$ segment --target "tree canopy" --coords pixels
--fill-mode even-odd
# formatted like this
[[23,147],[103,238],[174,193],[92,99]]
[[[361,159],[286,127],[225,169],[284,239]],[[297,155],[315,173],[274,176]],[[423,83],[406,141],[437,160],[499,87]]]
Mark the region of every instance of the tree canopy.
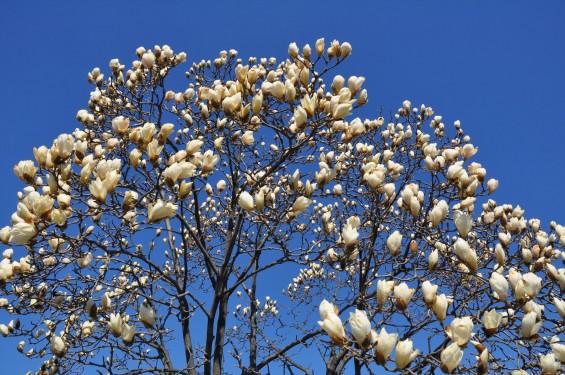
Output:
[[434,373],[561,373],[565,350],[561,335],[565,314],[565,302],[560,298],[565,286],[565,227],[553,222],[544,225],[537,218],[526,218],[522,208],[488,199],[499,184],[474,157],[478,150],[458,120],[451,126],[428,105],[414,106],[407,99],[395,113],[379,112],[367,120],[355,116],[368,101],[363,77],[336,74],[353,49],[348,43],[317,41],[313,47],[289,44],[287,59],[251,57],[245,62],[235,50],[222,51],[215,60],[191,64],[183,80],[174,75],[186,61],[186,53],[176,53],[168,46],[136,49],[137,58],[128,70],[116,58],[110,61],[108,75],[96,67],[87,76],[93,87],[87,107],[76,114],[81,127],[57,137],[50,147],[33,148],[35,160],[20,161],[13,170],[24,184],[10,225],[0,230],[0,241],[6,245],[0,265],[1,309],[13,316],[0,325],[1,335],[22,337],[17,349],[27,357],[43,359],[36,374],[82,373],[87,366],[102,374],[133,374],[312,373],[323,365],[327,374],[396,372],[405,374]]

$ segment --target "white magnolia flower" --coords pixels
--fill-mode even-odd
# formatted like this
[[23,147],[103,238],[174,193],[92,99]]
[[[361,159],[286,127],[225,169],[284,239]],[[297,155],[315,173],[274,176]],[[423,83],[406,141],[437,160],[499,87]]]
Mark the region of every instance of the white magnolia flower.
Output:
[[425,303],[429,307],[433,306],[437,296],[437,293],[438,285],[430,284],[432,283],[426,280],[422,284],[422,291]]
[[371,342],[371,325],[369,320],[365,311],[356,309],[354,313],[350,313],[349,323],[351,327],[352,333],[356,340],[362,347],[366,348],[370,346]]
[[248,211],[253,211],[254,207],[254,203],[253,198],[248,192],[244,191],[242,193],[241,191],[238,201],[239,205],[244,209]]
[[466,316],[462,318],[455,318],[450,325],[450,329],[448,333],[453,342],[456,342],[459,346],[463,346],[467,344],[471,337],[473,333],[473,323],[471,317]]
[[487,336],[491,336],[496,333],[499,326],[502,322],[503,315],[494,309],[489,310],[491,311],[486,312],[483,316],[483,325]]
[[472,227],[472,216],[467,213],[460,211],[455,211],[453,215],[453,220],[455,225],[458,232],[461,237],[466,237],[470,231]]
[[559,337],[555,336],[550,340],[552,350],[557,360],[563,363],[565,363],[565,345],[558,342],[560,342]]
[[411,299],[415,292],[415,289],[409,288],[407,284],[404,282],[394,287],[394,294],[396,301],[397,307],[401,310],[405,310],[407,307]]
[[173,204],[170,202],[165,202],[159,199],[155,204],[149,205],[148,210],[148,220],[150,223],[157,222],[161,220],[166,218],[170,218],[174,216],[178,206]]
[[432,308],[433,311],[439,321],[442,322],[445,320],[447,313],[448,306],[451,301],[447,298],[445,294],[442,294],[437,296]]
[[539,293],[541,289],[541,278],[531,272],[529,272],[523,275],[522,280],[524,284],[525,293],[531,298],[535,298]]
[[320,315],[323,321],[318,321],[319,326],[328,334],[333,342],[340,346],[344,345],[345,341],[345,331],[342,323],[339,317],[336,313],[335,307],[330,303],[324,300],[320,306]]
[[562,300],[556,297],[555,297],[553,301],[555,307],[559,315],[562,319],[565,319],[565,302]]
[[10,241],[19,245],[23,245],[36,235],[37,233],[35,226],[31,224],[24,222],[20,222],[22,223],[17,223],[11,228],[10,233]]
[[122,328],[122,332],[121,337],[125,345],[128,346],[132,345],[136,331],[136,327],[135,325],[129,326],[128,324],[124,323],[123,322]]
[[477,261],[477,255],[474,249],[471,249],[468,243],[463,238],[458,238],[453,246],[456,254],[459,259],[467,266],[468,266],[472,273],[476,273],[478,268]]
[[419,354],[419,350],[413,350],[413,342],[409,339],[397,342],[396,349],[396,366],[399,370],[403,369],[411,363]]
[[293,205],[292,208],[293,213],[299,213],[305,211],[307,208],[312,202],[312,200],[303,196],[299,196],[296,200]]
[[127,131],[129,127],[130,123],[130,120],[122,116],[118,116],[113,119],[112,120],[112,126],[117,135],[124,135]]
[[120,337],[122,334],[122,319],[120,314],[114,314],[112,313],[109,320],[108,325],[112,334],[116,337]]
[[496,294],[497,298],[502,301],[508,301],[508,293],[509,287],[508,282],[505,277],[497,272],[493,272],[489,280],[491,287]]
[[548,353],[550,354],[542,355],[540,357],[540,364],[542,372],[543,375],[552,375],[557,373],[561,367],[561,363],[557,360],[556,361],[554,353]]
[[387,333],[386,329],[383,327],[380,332],[377,339],[376,352],[377,350],[376,356],[376,360],[378,364],[382,365],[386,364],[386,363],[396,344],[398,336],[398,334],[394,333],[391,334]]
[[389,251],[393,256],[395,256],[399,254],[401,250],[401,246],[402,236],[399,232],[400,231],[394,231],[388,238],[386,244]]
[[381,310],[383,306],[384,306],[394,287],[395,283],[396,282],[392,281],[378,280],[377,285],[377,295],[378,309]]
[[155,312],[153,309],[148,303],[145,302],[140,305],[139,316],[139,320],[143,323],[146,328],[151,328],[154,326],[155,320]]
[[356,245],[357,244],[357,240],[359,236],[359,232],[358,232],[357,228],[350,225],[345,225],[342,231],[342,238],[344,243],[346,247],[352,247]]
[[463,352],[460,348],[456,342],[452,343],[443,350],[440,355],[441,363],[441,370],[446,373],[450,374],[458,367],[461,360],[463,356]]
[[541,321],[537,321],[538,317],[537,312],[532,311],[526,314],[525,314],[522,320],[521,327],[521,333],[523,338],[530,338],[536,335],[541,327],[542,323]]
[[50,340],[50,348],[53,353],[55,356],[60,358],[64,356],[66,352],[66,348],[65,343],[61,337],[56,335],[53,335]]

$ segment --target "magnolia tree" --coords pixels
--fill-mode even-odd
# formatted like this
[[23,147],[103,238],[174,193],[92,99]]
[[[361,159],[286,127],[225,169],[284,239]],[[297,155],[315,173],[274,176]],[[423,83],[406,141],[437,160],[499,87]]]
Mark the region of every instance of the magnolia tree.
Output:
[[116,58],[105,76],[98,67],[87,75],[93,87],[87,108],[78,112],[79,129],[57,137],[51,146],[34,148],[35,160],[20,161],[13,171],[25,183],[10,224],[0,231],[0,240],[7,246],[0,264],[2,335],[21,338],[16,350],[40,364],[36,374],[83,373],[85,365],[102,374],[134,374],[311,373],[325,367],[327,373],[469,373],[562,374],[565,304],[560,296],[565,287],[564,226],[526,218],[522,209],[487,198],[499,185],[473,157],[477,151],[458,121],[448,128],[429,106],[414,107],[408,100],[392,116],[363,120],[353,114],[368,101],[363,77],[343,77],[332,72],[352,53],[350,44],[317,40],[314,47],[290,44],[286,61],[253,57],[244,62],[234,49],[188,67],[185,80],[169,77],[187,57],[166,46],[136,50],[137,59],[127,71]]

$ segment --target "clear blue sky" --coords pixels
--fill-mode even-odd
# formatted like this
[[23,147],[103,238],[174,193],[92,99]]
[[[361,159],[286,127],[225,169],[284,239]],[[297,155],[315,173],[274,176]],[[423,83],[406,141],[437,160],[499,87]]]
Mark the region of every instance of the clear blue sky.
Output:
[[[528,217],[538,217],[546,224],[551,220],[565,223],[565,1],[475,1],[471,2],[375,1],[288,1],[272,2],[258,1],[230,2],[114,1],[82,2],[12,1],[3,3],[0,15],[1,71],[0,104],[3,157],[0,161],[0,227],[8,224],[16,203],[16,192],[23,186],[11,172],[18,160],[33,159],[32,146],[49,145],[58,134],[72,131],[80,125],[75,119],[76,111],[85,107],[91,90],[86,80],[86,73],[97,65],[107,72],[109,59],[117,57],[128,67],[136,47],[169,44],[174,50],[187,52],[189,62],[215,58],[220,50],[234,48],[244,57],[248,56],[285,58],[289,42],[313,45],[318,37],[351,42],[353,53],[346,66],[347,73],[365,76],[370,102],[365,113],[370,117],[371,109],[396,110],[405,99],[432,106],[448,125],[458,118],[480,151],[475,159],[486,167],[489,175],[500,180],[500,188],[494,197],[498,202],[520,204]],[[24,373],[28,362],[15,351],[15,343],[0,339],[0,357],[4,358],[2,373]]]

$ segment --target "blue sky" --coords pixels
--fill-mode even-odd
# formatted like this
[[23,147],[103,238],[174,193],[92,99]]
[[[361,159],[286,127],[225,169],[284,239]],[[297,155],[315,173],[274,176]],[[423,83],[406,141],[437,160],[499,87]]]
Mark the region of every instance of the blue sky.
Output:
[[[520,204],[528,217],[539,217],[545,224],[552,220],[565,224],[565,128],[563,112],[565,106],[565,1],[499,1],[447,2],[397,1],[393,2],[291,1],[268,3],[263,1],[229,2],[116,1],[82,2],[6,2],[0,15],[0,40],[2,44],[0,102],[3,157],[0,161],[0,197],[0,227],[9,224],[9,217],[15,209],[16,192],[23,186],[11,172],[18,160],[33,159],[32,147],[49,144],[58,134],[72,131],[80,125],[75,119],[76,112],[86,105],[91,89],[85,75],[96,65],[107,71],[109,59],[117,57],[128,66],[137,47],[169,44],[174,50],[187,52],[189,62],[215,58],[220,50],[236,48],[244,59],[248,56],[285,58],[288,44],[294,40],[300,46],[322,37],[351,42],[354,52],[344,68],[344,73],[365,76],[369,99],[364,114],[372,117],[381,107],[387,112],[396,110],[405,99],[432,106],[448,125],[458,119],[479,149],[476,159],[488,170],[488,176],[498,178],[501,186],[494,197],[498,202]],[[26,358],[15,356],[7,362],[11,372],[26,368]],[[0,340],[2,356],[17,354],[13,343]]]

